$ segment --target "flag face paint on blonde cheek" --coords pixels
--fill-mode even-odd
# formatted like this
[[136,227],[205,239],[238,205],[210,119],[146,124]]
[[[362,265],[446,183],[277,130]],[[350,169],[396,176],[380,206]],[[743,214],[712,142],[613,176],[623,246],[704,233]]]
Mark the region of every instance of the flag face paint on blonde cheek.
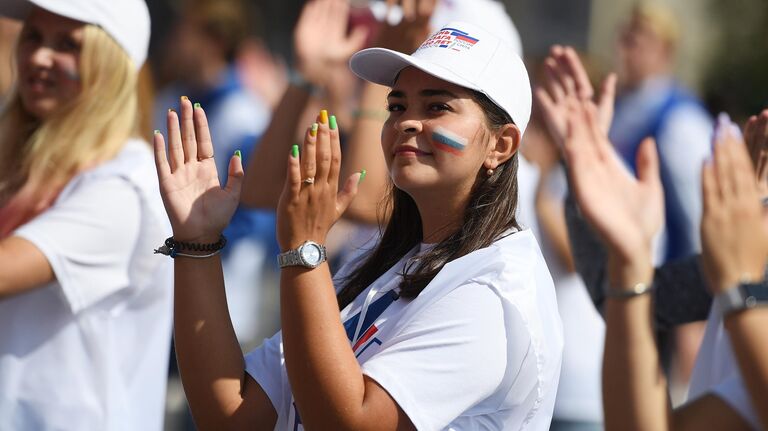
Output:
[[434,130],[432,134],[433,144],[435,148],[455,155],[462,155],[467,145],[467,140],[456,134],[442,127],[438,126]]

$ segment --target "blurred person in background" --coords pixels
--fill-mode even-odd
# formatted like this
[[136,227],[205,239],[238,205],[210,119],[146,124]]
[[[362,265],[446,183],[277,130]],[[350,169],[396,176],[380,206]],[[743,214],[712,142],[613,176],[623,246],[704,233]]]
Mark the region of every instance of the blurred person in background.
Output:
[[25,20],[15,52],[17,82],[0,119],[0,328],[0,429],[161,430],[171,324],[171,266],[150,254],[158,239],[169,235],[168,219],[163,213],[149,145],[140,138],[137,82],[150,39],[150,17],[143,0],[86,0],[63,2],[48,0],[8,0],[0,3],[0,15]]
[[[155,122],[157,129],[164,125],[168,107],[178,107],[180,97],[186,97],[204,107],[207,112],[217,151],[228,154],[240,149],[245,160],[252,158],[271,116],[269,105],[245,86],[237,67],[236,61],[243,43],[250,39],[252,30],[251,11],[242,0],[185,0],[180,5],[179,18],[164,45],[166,51],[161,68],[172,75],[175,79],[161,91],[155,102]],[[272,269],[273,256],[277,251],[274,227],[274,212],[239,208],[225,232],[230,243],[223,260],[227,282],[228,303],[238,338],[243,345],[254,345],[259,334],[260,316],[271,319],[260,312],[262,296],[258,287],[262,285],[268,271]],[[217,168],[222,177],[228,172],[226,162],[221,160]],[[270,76],[249,76],[250,82],[265,80]]]

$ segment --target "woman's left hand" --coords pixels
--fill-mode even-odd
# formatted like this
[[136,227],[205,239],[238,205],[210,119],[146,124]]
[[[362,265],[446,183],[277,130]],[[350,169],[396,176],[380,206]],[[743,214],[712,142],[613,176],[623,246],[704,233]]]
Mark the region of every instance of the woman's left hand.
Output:
[[323,111],[318,117],[316,132],[311,127],[307,129],[301,151],[299,156],[298,146],[294,146],[288,160],[287,177],[277,210],[277,240],[282,251],[296,248],[307,240],[311,240],[323,245],[328,232],[332,226],[342,215],[357,193],[357,185],[361,176],[360,171],[352,175],[345,181],[343,189],[339,192],[339,178],[341,162],[341,149],[335,117],[330,117]]

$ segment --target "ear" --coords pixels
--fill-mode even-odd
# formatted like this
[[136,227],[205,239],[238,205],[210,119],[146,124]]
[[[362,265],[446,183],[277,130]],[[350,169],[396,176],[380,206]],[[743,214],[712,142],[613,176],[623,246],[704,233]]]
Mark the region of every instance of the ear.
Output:
[[510,123],[505,125],[494,134],[495,140],[489,148],[484,164],[484,167],[488,169],[495,169],[498,165],[502,164],[508,160],[518,151],[520,144],[522,135],[519,129],[516,125]]

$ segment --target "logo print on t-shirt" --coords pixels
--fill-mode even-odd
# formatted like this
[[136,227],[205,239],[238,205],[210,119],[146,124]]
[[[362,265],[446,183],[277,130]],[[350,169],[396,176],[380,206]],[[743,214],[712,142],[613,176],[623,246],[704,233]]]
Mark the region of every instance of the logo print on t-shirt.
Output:
[[[383,313],[387,308],[399,298],[399,294],[392,289],[375,301],[371,303],[367,309],[360,335],[357,340],[353,340],[360,316],[360,311],[344,323],[344,327],[356,357],[358,357],[369,348],[372,344],[381,345],[381,341],[373,336],[379,331],[374,323]],[[293,404],[294,422],[293,431],[299,431],[303,430],[302,422],[297,408],[294,401]]]

